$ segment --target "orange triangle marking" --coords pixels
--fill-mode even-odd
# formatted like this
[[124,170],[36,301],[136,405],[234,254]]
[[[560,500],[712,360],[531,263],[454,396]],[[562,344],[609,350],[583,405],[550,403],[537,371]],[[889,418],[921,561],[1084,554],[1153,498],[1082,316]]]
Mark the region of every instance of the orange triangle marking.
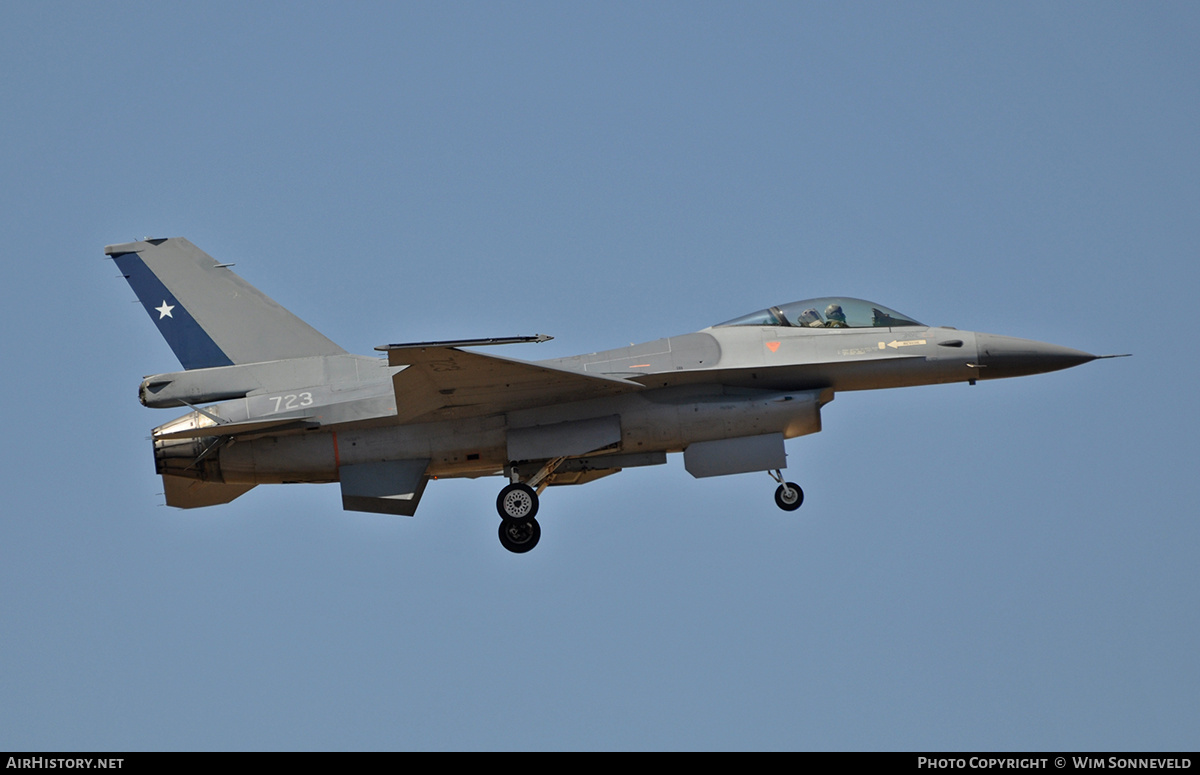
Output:
[[773,353],[777,351],[781,343],[777,341],[775,342],[767,342],[766,347]]

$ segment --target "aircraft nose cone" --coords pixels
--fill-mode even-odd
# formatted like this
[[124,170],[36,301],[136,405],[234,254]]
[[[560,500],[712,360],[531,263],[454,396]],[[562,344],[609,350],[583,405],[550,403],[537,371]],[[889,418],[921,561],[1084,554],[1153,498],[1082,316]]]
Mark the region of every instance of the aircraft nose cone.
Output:
[[980,378],[986,379],[1030,375],[1064,369],[1094,360],[1099,356],[1079,350],[1031,340],[988,334],[977,334],[976,339],[978,360],[981,367]]

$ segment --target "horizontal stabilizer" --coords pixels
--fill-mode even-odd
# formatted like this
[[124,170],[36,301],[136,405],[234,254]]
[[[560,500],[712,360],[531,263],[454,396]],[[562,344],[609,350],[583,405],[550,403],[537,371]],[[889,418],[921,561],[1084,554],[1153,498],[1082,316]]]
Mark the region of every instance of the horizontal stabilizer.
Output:
[[254,488],[255,484],[227,484],[216,482],[209,482],[172,476],[163,476],[164,490],[167,505],[185,509],[205,507],[230,502]]
[[469,417],[516,410],[558,402],[583,400],[644,390],[642,385],[623,379],[590,374],[537,363],[467,351],[445,346],[387,348],[390,366],[408,366],[393,377],[397,406],[398,421],[404,422],[426,417],[431,420]]

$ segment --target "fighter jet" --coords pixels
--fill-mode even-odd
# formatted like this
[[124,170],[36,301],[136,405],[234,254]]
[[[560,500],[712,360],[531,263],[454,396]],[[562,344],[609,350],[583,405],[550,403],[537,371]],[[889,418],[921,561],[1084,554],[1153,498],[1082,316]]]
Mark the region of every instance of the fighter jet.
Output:
[[821,408],[840,392],[1013,377],[1055,371],[1106,357],[1035,341],[926,325],[880,304],[853,298],[817,298],[774,306],[693,332],[602,352],[533,362],[470,349],[549,339],[546,335],[386,344],[376,348],[385,356],[351,355],[184,238],[142,240],[105,248],[185,369],[145,377],[138,397],[147,408],[190,408],[191,412],[153,429],[155,469],[163,478],[167,505],[187,509],[229,503],[261,483],[339,483],[344,509],[412,517],[431,478],[503,476],[507,481],[496,497],[500,544],[513,553],[527,552],[540,541],[539,498],[548,486],[583,484],[631,467],[664,464],[669,453],[682,453],[686,470],[696,478],[765,471],[776,483],[776,506],[789,512],[802,506],[803,490],[785,479],[785,440],[821,431]]

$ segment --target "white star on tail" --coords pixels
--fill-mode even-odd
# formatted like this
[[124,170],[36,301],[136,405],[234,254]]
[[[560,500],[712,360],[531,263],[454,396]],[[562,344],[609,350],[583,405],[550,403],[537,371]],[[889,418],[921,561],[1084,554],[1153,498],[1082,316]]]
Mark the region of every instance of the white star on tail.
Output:
[[160,320],[166,317],[173,317],[172,310],[176,307],[173,305],[168,305],[164,299],[162,306],[155,308],[155,311],[159,312],[159,318]]

